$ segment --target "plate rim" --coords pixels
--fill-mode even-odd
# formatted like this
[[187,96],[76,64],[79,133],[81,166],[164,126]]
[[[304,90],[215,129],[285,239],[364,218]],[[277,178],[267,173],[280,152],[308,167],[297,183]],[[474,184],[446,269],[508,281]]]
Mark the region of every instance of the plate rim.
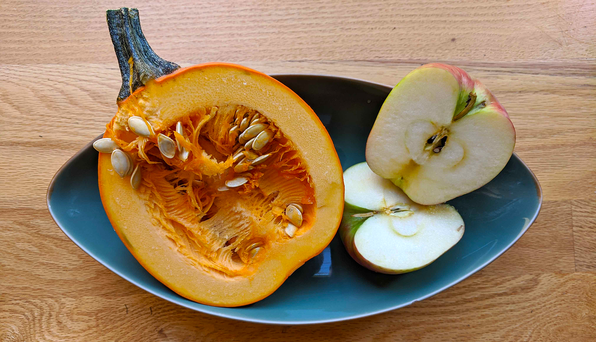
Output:
[[[49,183],[46,195],[46,202],[49,213],[56,224],[67,237],[84,252],[97,262],[122,278],[143,290],[171,303],[184,307],[191,310],[218,317],[245,322],[275,325],[309,325],[330,323],[347,321],[372,316],[402,308],[431,297],[447,289],[456,285],[476,273],[490,264],[511,248],[527,231],[535,221],[541,211],[543,200],[543,192],[538,178],[526,163],[514,152],[511,158],[515,157],[529,172],[532,177],[537,192],[538,204],[535,212],[532,218],[526,222],[518,235],[504,248],[493,257],[475,268],[464,276],[453,281],[415,300],[408,302],[373,311],[343,317],[310,321],[283,321],[240,317],[224,313],[208,311],[209,305],[199,303],[208,309],[194,307],[186,303],[167,298],[141,284],[103,262],[70,235],[57,218],[52,208],[51,199],[57,179],[64,169],[82,154],[92,147],[93,142],[103,137],[102,133],[84,146],[66,161],[56,172]],[[352,77],[348,77],[333,75],[317,74],[285,73],[283,74],[270,74],[271,77],[319,77],[345,80],[383,87],[389,91],[394,88],[388,85]]]

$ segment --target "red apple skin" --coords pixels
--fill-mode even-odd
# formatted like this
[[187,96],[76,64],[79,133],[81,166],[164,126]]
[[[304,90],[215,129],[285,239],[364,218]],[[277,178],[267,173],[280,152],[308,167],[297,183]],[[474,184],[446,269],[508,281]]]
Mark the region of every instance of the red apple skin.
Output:
[[[466,102],[470,91],[471,93],[474,89],[477,96],[476,103],[480,103],[484,101],[487,107],[490,107],[494,110],[509,118],[508,114],[504,107],[500,104],[494,95],[478,80],[472,79],[469,74],[459,67],[440,63],[430,63],[419,67],[419,69],[426,68],[439,68],[450,72],[457,80],[461,87],[461,93],[465,94],[464,99]],[[511,123],[513,129],[515,130]]]

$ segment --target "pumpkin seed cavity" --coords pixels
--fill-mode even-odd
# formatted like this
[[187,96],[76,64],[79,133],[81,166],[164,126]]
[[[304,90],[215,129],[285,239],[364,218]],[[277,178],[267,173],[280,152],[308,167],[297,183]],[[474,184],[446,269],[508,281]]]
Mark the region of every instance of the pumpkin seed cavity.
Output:
[[155,123],[143,116],[128,116],[128,127],[108,127],[105,138],[95,146],[100,153],[112,153],[112,167],[122,177],[131,176],[130,184],[145,201],[147,209],[154,219],[154,224],[162,227],[161,232],[167,242],[192,264],[216,275],[229,278],[253,273],[272,245],[295,238],[307,230],[314,219],[315,196],[311,180],[303,161],[293,144],[274,123],[264,115],[244,106],[227,106],[207,108],[170,124],[161,122]]

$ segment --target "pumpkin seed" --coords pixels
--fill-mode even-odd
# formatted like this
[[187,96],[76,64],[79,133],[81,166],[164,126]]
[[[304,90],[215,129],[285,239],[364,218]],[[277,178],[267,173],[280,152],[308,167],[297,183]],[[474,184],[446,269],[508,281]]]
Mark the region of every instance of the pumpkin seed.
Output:
[[[189,152],[176,141],[176,144],[180,152],[179,155],[179,159],[183,161],[184,161],[188,160]],[[182,136],[186,139],[186,135],[184,133],[183,127],[181,122],[179,120],[176,125],[176,132]]]
[[176,148],[176,144],[172,139],[165,135],[161,133],[159,133],[158,138],[158,147],[161,153],[167,158],[172,158],[175,156]]
[[247,159],[251,161],[259,157],[259,155],[249,150],[246,150],[242,152],[246,157]]
[[262,117],[261,117],[257,119],[252,121],[251,122],[249,126],[250,126],[260,123],[267,124],[266,119]]
[[239,125],[242,120],[243,119],[245,115],[244,113],[240,115],[238,113],[238,109],[235,114],[234,125]]
[[[183,128],[182,123],[181,121],[178,121],[176,125],[176,132],[184,137],[185,136]],[[178,144],[179,148],[181,147]]]
[[130,180],[130,183],[133,189],[138,189],[141,183],[142,177],[140,165],[141,164],[137,164],[133,172],[132,173]]
[[238,187],[248,182],[248,178],[244,177],[236,177],[236,178],[226,181],[225,184],[227,187],[232,188]]
[[256,136],[263,131],[266,127],[265,125],[261,123],[257,123],[257,124],[249,126],[240,136],[239,138],[242,140],[247,141]]
[[244,157],[243,151],[240,151],[233,155],[233,162],[234,164],[238,162],[240,159]]
[[240,129],[240,131],[244,131],[249,125],[250,121],[248,117],[245,117],[241,122],[239,127]]
[[120,177],[124,177],[130,174],[132,167],[132,162],[129,156],[123,151],[119,149],[115,149],[111,154],[111,163],[114,170]]
[[238,125],[236,125],[231,128],[230,129],[228,133],[230,138],[229,138],[231,142],[235,141],[235,140],[238,136],[239,132],[240,134],[240,129]]
[[221,186],[216,189],[220,192],[222,192],[230,190],[227,186]]
[[273,135],[273,132],[270,130],[265,130],[260,133],[257,136],[252,144],[252,149],[256,151],[258,151],[264,147],[269,142]]
[[299,227],[297,227],[291,223],[288,223],[287,227],[285,229],[285,233],[290,237],[294,237],[295,234],[298,228]]
[[305,212],[303,210],[303,208],[300,204],[296,203],[292,203],[291,205],[296,206],[294,207],[298,208],[298,209],[301,213]]
[[250,257],[253,258],[257,255],[261,248],[262,247],[256,247],[250,250]]
[[119,146],[110,138],[103,138],[96,140],[93,144],[93,146],[98,152],[103,153],[112,153],[115,149],[119,149]]
[[128,125],[132,131],[134,133],[140,136],[145,137],[149,137],[155,134],[154,133],[152,126],[142,118],[138,116],[131,116],[128,120]]
[[244,143],[251,139],[255,137],[266,128],[266,125],[265,125],[261,123],[257,123],[257,124],[249,126],[241,135],[240,133],[239,140],[240,143]]
[[301,211],[293,204],[291,204],[286,207],[285,213],[288,218],[289,222],[298,227],[302,226],[303,218]]
[[126,176],[131,175],[134,169],[135,163],[134,165],[134,161],[129,153],[125,153],[127,157],[129,160],[129,169],[127,171]]
[[254,142],[256,138],[253,138],[251,139],[247,142],[245,143],[244,148],[246,150],[250,150],[252,148],[253,142]]
[[194,179],[193,182],[193,186],[201,186],[205,183],[204,182],[200,180]]
[[247,249],[249,252],[251,258],[253,258],[261,249],[262,245],[259,241],[248,246]]
[[244,159],[234,167],[234,172],[237,173],[241,173],[249,171],[253,169],[254,169],[254,167],[247,163],[245,163],[246,159]]
[[247,115],[248,121],[251,122],[253,121],[254,117],[257,113],[255,112],[248,112]]
[[260,242],[256,242],[251,244],[247,247],[247,250],[251,250],[258,247],[261,247],[261,243]]
[[256,113],[252,118],[250,124],[250,126],[255,125],[253,124],[257,123],[261,121],[261,118],[259,113]]
[[266,160],[272,155],[270,154],[266,154],[258,157],[251,162],[251,165],[255,166],[260,164],[264,162]]
[[184,148],[183,147],[179,154],[179,159],[183,161],[185,161],[187,160],[190,153],[189,151],[188,151]]

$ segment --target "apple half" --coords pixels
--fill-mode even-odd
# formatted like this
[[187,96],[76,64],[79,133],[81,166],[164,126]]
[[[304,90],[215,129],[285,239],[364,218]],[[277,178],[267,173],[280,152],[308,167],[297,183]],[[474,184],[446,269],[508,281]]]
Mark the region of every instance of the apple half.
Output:
[[373,271],[390,274],[396,274],[414,271],[427,266],[456,244],[464,234],[464,223],[462,218],[453,206],[445,204],[425,206],[414,203],[398,188],[388,180],[381,177],[372,172],[367,163],[363,162],[352,166],[344,172],[345,196],[344,213],[340,227],[340,235],[347,250],[354,260]]
[[480,82],[472,79],[463,69],[443,64],[427,64],[416,69],[403,78],[386,98],[368,138],[366,149],[366,159],[371,169],[380,176],[390,180],[404,191],[410,199],[418,203],[428,205],[442,203],[477,189],[489,182],[503,169],[513,153],[515,142],[515,129],[506,111]]

